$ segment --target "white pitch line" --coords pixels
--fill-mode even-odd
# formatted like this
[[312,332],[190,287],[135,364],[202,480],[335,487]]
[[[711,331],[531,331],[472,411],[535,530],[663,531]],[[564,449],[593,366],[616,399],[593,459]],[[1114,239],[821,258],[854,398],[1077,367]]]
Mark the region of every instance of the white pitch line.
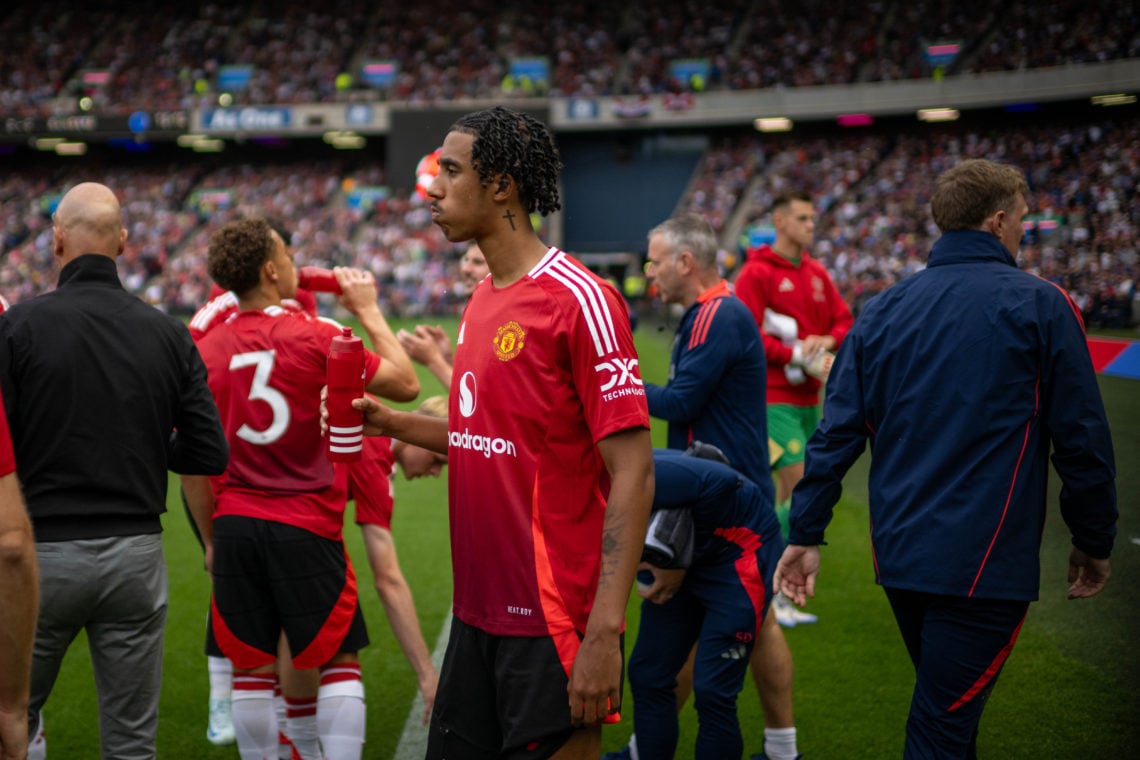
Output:
[[[428,727],[422,724],[424,705],[423,697],[417,689],[415,698],[406,720],[403,731],[394,753],[394,760],[420,760],[426,756],[428,737]],[[448,642],[452,618],[450,607],[432,653],[432,662],[437,672],[439,672]]]

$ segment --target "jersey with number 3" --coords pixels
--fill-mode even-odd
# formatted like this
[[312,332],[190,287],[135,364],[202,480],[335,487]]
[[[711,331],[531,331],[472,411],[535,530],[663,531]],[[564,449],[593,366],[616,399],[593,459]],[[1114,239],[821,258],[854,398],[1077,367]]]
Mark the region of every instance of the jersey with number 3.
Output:
[[[286,523],[334,540],[341,538],[346,492],[344,478],[336,479],[333,465],[327,460],[324,440],[320,434],[319,394],[326,381],[327,354],[333,337],[340,335],[340,325],[276,306],[260,310],[243,311],[205,335],[199,345],[230,447],[230,461],[218,491],[215,517],[238,515]],[[365,377],[372,377],[379,367],[380,356],[365,351]]]
[[648,412],[625,304],[617,290],[565,253],[553,248],[527,276],[500,290],[487,278],[476,288],[461,320],[449,404],[449,492],[454,584],[454,612],[462,621],[495,635],[548,636],[584,629],[599,578],[603,525],[609,478],[595,444],[602,439],[629,428],[649,428]]

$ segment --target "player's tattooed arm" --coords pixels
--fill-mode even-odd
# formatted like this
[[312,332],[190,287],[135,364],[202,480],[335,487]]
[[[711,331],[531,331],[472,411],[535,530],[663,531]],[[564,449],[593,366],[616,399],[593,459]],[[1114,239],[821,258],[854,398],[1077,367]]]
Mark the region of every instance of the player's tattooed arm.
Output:
[[607,437],[598,443],[599,452],[610,474],[611,485],[601,537],[601,567],[594,602],[580,648],[572,669],[568,690],[572,721],[579,723],[592,724],[620,706],[621,665],[620,633],[637,566],[640,560],[654,489],[653,457],[649,431],[643,428],[631,428]]

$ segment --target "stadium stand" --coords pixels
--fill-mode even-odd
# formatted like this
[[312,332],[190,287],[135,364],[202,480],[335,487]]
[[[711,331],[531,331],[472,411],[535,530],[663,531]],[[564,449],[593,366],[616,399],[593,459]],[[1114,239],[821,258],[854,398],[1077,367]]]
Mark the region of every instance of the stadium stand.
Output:
[[[713,3],[658,0],[621,4],[590,0],[569,4],[447,0],[427,6],[403,3],[332,0],[316,5],[268,1],[231,5],[205,2],[175,5],[115,0],[82,10],[63,0],[15,1],[0,20],[3,37],[33,42],[0,50],[0,105],[6,115],[58,115],[88,111],[110,113],[214,106],[224,92],[232,105],[320,103],[372,98],[425,104],[471,98],[638,94],[910,80],[945,74],[1014,70],[1137,57],[1140,53],[1136,5],[1105,0],[1057,0],[1043,5],[982,0],[968,4],[936,0],[868,0],[839,4],[821,0],[735,0]],[[547,85],[510,75],[512,60],[538,56],[550,59]],[[676,81],[670,60],[707,59],[708,75]],[[361,73],[369,61],[393,66],[392,84],[373,88]],[[955,44],[959,53],[950,63],[937,63],[926,54],[934,44]]]
[[820,210],[814,254],[824,262],[855,312],[870,297],[923,267],[926,254],[938,234],[927,212],[932,178],[959,159],[980,157],[1016,163],[1029,171],[1033,199],[1020,258],[1021,266],[1059,284],[1074,296],[1091,326],[1124,327],[1130,323],[1138,257],[1136,235],[1140,221],[1140,197],[1137,192],[1140,127],[1133,120],[1048,124],[1030,129],[1014,129],[998,124],[985,129],[947,124],[914,133],[896,129],[861,134],[837,131],[825,137],[731,138],[709,152],[680,207],[708,215],[728,242],[765,224],[772,197],[789,187],[803,187],[813,194]]
[[[1130,323],[1140,217],[1140,153],[1140,127],[1130,120],[1094,122],[1062,123],[1019,129],[943,125],[918,132],[892,129],[807,136],[733,133],[714,145],[681,197],[678,207],[706,214],[736,255],[756,228],[763,230],[772,196],[789,187],[804,186],[817,198],[820,211],[815,252],[831,272],[846,299],[857,310],[866,299],[920,268],[936,234],[926,210],[931,178],[960,158],[984,157],[1015,162],[1027,168],[1034,197],[1020,264],[1066,288],[1081,306],[1090,325],[1120,327]],[[380,164],[296,160],[282,163],[226,163],[210,169],[189,165],[103,169],[96,176],[120,192],[131,235],[120,265],[126,283],[150,301],[176,313],[194,310],[209,289],[204,257],[212,231],[237,214],[269,214],[285,218],[295,229],[294,245],[299,264],[361,266],[376,273],[391,312],[411,315],[454,312],[464,301],[455,266],[458,249],[444,240],[418,196],[355,197],[354,190],[383,186],[386,177]],[[15,302],[53,286],[49,204],[66,186],[91,177],[89,170],[74,168],[54,174],[40,167],[8,175],[2,184],[4,237],[0,290]]]
[[[863,0],[838,6],[821,0],[583,2],[560,5],[484,0],[424,5],[335,0],[313,6],[267,0],[248,4],[109,2],[81,11],[61,0],[14,3],[0,19],[0,32],[35,43],[0,50],[0,114],[17,118],[75,113],[83,97],[92,113],[213,107],[224,88],[235,104],[300,104],[376,99],[423,105],[491,96],[510,101],[533,96],[632,95],[848,84],[1075,65],[1140,56],[1135,6],[1101,1],[1056,0],[1041,7],[984,0],[968,7],[942,0]],[[922,127],[889,120],[862,130],[819,128],[766,136],[745,129],[721,129],[688,187],[677,187],[678,208],[702,212],[722,235],[729,266],[738,261],[739,242],[763,230],[771,197],[788,186],[806,186],[819,201],[816,251],[856,311],[867,298],[920,268],[935,232],[925,211],[930,178],[960,157],[981,156],[1015,162],[1030,171],[1034,212],[1022,252],[1022,265],[1070,290],[1093,325],[1116,326],[1131,322],[1140,202],[1136,193],[1139,139],[1134,121],[1079,114],[1066,121],[977,122]],[[119,191],[131,234],[120,264],[125,283],[147,300],[176,313],[194,309],[206,295],[205,254],[210,232],[236,214],[280,215],[294,226],[299,263],[363,265],[376,273],[393,314],[454,312],[464,300],[455,265],[456,251],[432,224],[423,201],[390,188],[380,159],[335,160],[293,142],[290,151],[255,158],[238,144],[226,157],[133,158],[96,149],[86,160],[13,162],[0,184],[2,239],[0,291],[16,302],[54,286],[49,215],[59,194],[81,179],[99,179]],[[545,55],[551,69],[546,87],[515,74],[513,60]],[[392,86],[373,89],[359,75],[368,62],[392,62]],[[705,61],[708,67],[679,81],[671,63],[683,58]],[[936,42],[958,46],[954,60],[937,64],[926,54]]]

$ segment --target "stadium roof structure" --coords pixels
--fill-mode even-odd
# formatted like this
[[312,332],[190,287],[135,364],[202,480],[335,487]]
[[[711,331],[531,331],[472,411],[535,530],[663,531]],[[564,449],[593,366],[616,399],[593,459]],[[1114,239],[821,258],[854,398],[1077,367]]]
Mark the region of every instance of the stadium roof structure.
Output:
[[[676,108],[665,93],[638,99],[638,109],[629,109],[627,100],[619,97],[588,97],[508,99],[512,106],[546,111],[551,128],[558,132],[663,129],[747,125],[759,118],[784,118],[793,122],[830,121],[851,112],[873,118],[914,114],[930,108],[960,110],[996,108],[1027,109],[1049,102],[1088,100],[1095,103],[1135,105],[1135,93],[1140,92],[1140,58],[1028,70],[956,75],[918,80],[704,92],[694,94],[684,108]],[[330,132],[377,136],[388,135],[394,113],[403,111],[474,110],[501,102],[497,100],[449,101],[431,105],[355,99],[351,102],[197,108],[190,110],[137,110],[127,114],[79,113],[44,117],[8,117],[0,120],[0,142],[31,144],[37,138],[98,141],[126,138],[172,142],[185,134],[203,134],[210,138],[237,139],[261,136],[319,138]]]

